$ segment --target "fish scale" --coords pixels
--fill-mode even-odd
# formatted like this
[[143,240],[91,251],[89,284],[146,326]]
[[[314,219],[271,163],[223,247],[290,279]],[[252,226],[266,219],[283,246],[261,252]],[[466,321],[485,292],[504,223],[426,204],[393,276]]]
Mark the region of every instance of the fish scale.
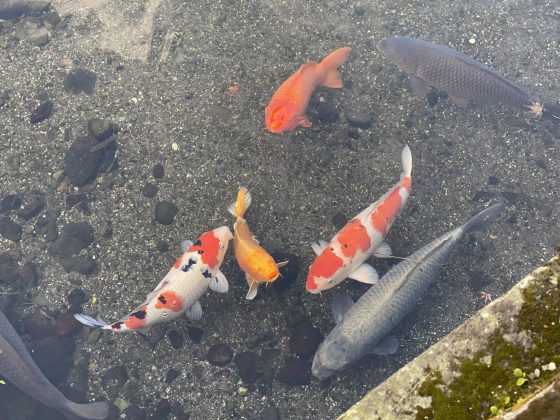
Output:
[[450,254],[456,247],[461,239],[470,231],[483,228],[497,218],[504,206],[501,202],[484,210],[473,217],[465,224],[441,236],[414,253],[386,273],[382,278],[360,297],[358,301],[347,309],[342,318],[320,346],[314,357],[312,368],[313,375],[321,380],[345,368],[373,350],[403,319],[413,309],[415,304],[431,285]]

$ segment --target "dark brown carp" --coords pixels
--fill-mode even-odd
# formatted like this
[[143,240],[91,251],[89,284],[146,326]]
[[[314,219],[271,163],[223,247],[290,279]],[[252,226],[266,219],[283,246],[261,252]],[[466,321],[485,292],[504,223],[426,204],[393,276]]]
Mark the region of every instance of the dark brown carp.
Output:
[[25,393],[41,403],[60,412],[69,419],[107,419],[109,412],[108,402],[98,402],[87,404],[78,404],[69,400],[47,379],[33,360],[25,345],[4,314],[0,310],[0,375]]
[[543,117],[560,121],[560,105],[545,102],[525,91],[487,66],[453,49],[437,44],[413,38],[400,37],[383,39],[377,45],[378,50],[401,70],[408,74],[415,94],[425,97],[432,87],[447,93],[452,101],[458,105],[464,107],[467,100],[489,103],[500,103],[510,108],[530,112],[535,119]]

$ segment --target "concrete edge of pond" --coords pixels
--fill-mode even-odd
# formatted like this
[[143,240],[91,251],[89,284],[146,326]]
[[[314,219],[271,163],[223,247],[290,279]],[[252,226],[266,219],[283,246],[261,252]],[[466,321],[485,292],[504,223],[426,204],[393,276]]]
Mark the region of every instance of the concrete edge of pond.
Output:
[[[338,418],[343,420],[380,419],[415,419],[419,407],[431,408],[432,397],[419,395],[419,389],[429,376],[428,370],[440,372],[443,383],[447,384],[459,375],[457,365],[461,360],[470,359],[478,352],[485,351],[489,348],[490,340],[498,331],[512,331],[516,322],[517,316],[524,302],[524,290],[533,285],[548,284],[551,290],[555,288],[560,275],[560,254],[535,270],[516,284],[508,293],[492,302],[463,323],[442,339],[407,364],[378,386],[372,390]],[[532,398],[538,398],[543,392],[536,392]],[[510,413],[508,419],[517,418]],[[550,282],[543,282],[547,277]],[[529,404],[527,397],[525,405]]]

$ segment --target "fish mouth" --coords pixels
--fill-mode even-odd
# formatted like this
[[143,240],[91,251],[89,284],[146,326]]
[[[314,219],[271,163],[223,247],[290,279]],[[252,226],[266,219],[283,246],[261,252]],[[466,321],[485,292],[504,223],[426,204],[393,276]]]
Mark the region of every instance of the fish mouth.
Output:
[[320,347],[316,353],[313,361],[311,370],[314,377],[320,380],[326,379],[334,374],[335,370],[325,367],[321,361],[320,352]]

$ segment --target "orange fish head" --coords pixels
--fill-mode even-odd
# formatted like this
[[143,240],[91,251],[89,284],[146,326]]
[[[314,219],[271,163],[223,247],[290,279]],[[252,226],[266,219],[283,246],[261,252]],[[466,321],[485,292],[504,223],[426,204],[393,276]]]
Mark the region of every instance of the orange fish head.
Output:
[[340,271],[344,266],[344,260],[335,253],[332,247],[327,246],[323,252],[313,261],[309,271],[306,283],[306,290],[312,293],[318,293],[324,290],[330,289],[340,282]]
[[299,122],[291,108],[293,107],[290,102],[284,101],[272,100],[265,110],[265,122],[267,130],[273,133],[281,133],[292,130],[298,126]]
[[279,272],[278,268],[275,263],[271,263],[273,264],[269,264],[263,265],[257,268],[257,270],[261,277],[265,282],[272,282],[276,280],[279,276]]

